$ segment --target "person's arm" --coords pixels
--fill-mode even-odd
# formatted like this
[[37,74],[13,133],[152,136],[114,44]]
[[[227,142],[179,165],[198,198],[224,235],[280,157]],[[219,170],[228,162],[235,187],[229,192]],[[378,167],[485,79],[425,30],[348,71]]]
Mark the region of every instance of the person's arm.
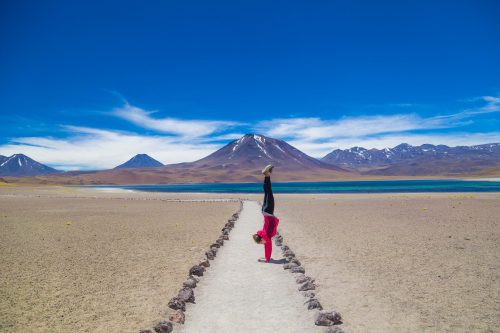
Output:
[[272,232],[270,236],[270,237],[274,237],[276,234],[279,223],[279,218],[275,216],[273,217],[274,221],[274,224]]
[[266,243],[270,241],[270,240],[265,231],[263,230],[258,230],[257,233],[262,239]]

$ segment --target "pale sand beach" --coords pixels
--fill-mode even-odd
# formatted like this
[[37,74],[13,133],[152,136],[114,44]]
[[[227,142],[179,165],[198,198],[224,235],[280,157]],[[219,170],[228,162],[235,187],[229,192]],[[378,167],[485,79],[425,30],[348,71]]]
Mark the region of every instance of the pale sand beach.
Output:
[[163,201],[177,199],[165,194],[102,192],[93,190],[50,187],[31,188],[27,187],[1,187],[0,192],[0,311],[0,332],[138,332],[140,328],[152,327],[169,313],[168,300],[176,295],[191,266],[199,262],[207,248],[220,235],[220,229],[231,215],[239,209],[239,202],[212,201],[208,202]]
[[287,243],[293,249],[309,274],[316,279],[318,296],[324,307],[337,310],[343,315],[345,328],[349,332],[500,332],[500,194],[425,194],[287,195],[276,195],[277,214],[283,220],[280,229]]

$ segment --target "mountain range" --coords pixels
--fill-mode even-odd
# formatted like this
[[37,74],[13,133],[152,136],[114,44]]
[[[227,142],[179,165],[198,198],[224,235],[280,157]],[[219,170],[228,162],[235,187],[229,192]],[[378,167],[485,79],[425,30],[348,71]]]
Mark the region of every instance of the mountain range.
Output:
[[0,176],[33,176],[54,173],[60,172],[57,170],[42,164],[23,154],[15,154],[9,157],[0,155]]
[[[500,144],[489,144],[473,146],[450,147],[442,145],[429,145],[413,146],[404,143],[392,148],[378,149],[368,149],[357,147],[343,150],[337,149],[320,159],[309,156],[284,141],[257,134],[247,134],[242,137],[229,143],[213,153],[199,160],[192,162],[165,165],[145,154],[138,154],[126,162],[110,170],[60,172],[36,162],[21,154],[17,154],[10,157],[0,156],[0,176],[37,176],[21,180],[28,182],[70,184],[146,184],[179,183],[242,182],[253,182],[261,180],[260,168],[268,164],[276,165],[276,172],[272,179],[278,181],[316,181],[394,176],[398,177],[417,176],[498,176],[500,172]],[[4,171],[4,164],[9,166]]]
[[445,145],[436,145],[426,144],[419,146],[414,146],[404,143],[392,148],[378,149],[367,149],[360,147],[355,147],[343,150],[338,149],[331,152],[321,159],[323,162],[339,166],[348,170],[352,170],[369,175],[381,175],[392,176],[396,175],[413,176],[446,175],[458,175],[466,173],[475,173],[488,168],[492,168],[500,164],[500,143],[482,145],[449,147]]

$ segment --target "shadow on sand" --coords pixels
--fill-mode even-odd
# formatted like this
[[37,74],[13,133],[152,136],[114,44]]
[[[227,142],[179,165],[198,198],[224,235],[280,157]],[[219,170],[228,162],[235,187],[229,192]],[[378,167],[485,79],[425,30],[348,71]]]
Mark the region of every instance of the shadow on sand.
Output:
[[278,260],[271,258],[269,262],[267,262],[263,259],[258,259],[259,262],[271,264],[284,264],[288,262],[285,258],[280,259]]

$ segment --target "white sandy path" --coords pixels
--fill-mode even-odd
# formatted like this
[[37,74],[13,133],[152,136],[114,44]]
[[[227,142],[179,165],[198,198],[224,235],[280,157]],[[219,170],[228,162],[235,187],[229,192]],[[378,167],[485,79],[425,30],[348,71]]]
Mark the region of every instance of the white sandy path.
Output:
[[[252,201],[245,201],[239,218],[230,234],[230,241],[226,241],[195,290],[196,304],[187,304],[186,323],[179,331],[185,333],[205,332],[230,333],[238,332],[285,333],[322,332],[321,328],[314,325],[314,311],[308,311],[304,304],[304,298],[298,291],[293,274],[283,269],[281,264],[260,263],[256,260],[264,255],[263,246],[254,244],[251,235],[261,228],[263,219],[258,204]],[[272,258],[278,260],[282,259],[281,250],[274,245]]]

